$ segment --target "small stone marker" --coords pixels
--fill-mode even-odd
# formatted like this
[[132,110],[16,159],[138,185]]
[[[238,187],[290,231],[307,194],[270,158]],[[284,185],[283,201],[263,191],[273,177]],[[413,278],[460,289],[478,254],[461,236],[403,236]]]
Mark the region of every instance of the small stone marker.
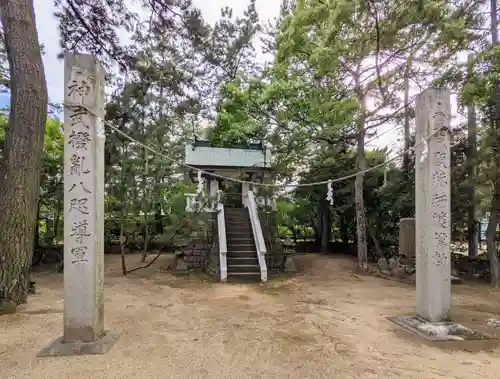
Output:
[[285,261],[284,266],[286,274],[287,273],[296,273],[297,271],[295,262],[294,257],[294,253],[292,252],[285,252]]
[[404,255],[409,258],[415,257],[415,218],[401,218],[399,226],[399,254]]
[[388,273],[390,269],[389,263],[388,262],[386,258],[382,257],[378,259],[377,264],[379,270],[384,273]]
[[427,143],[418,146],[416,152],[416,178],[415,182],[416,194],[416,263],[417,315],[430,322],[446,321],[449,317],[451,306],[451,259],[450,244],[451,240],[450,177],[450,93],[445,90],[427,89],[418,96],[416,108],[416,143],[419,144],[427,139]]
[[64,156],[64,306],[64,336],[42,351],[38,356],[58,356],[107,353],[119,337],[115,334],[104,330],[104,153],[105,136],[103,120],[104,116],[104,69],[93,56],[65,53],[65,108],[64,133],[65,137]]

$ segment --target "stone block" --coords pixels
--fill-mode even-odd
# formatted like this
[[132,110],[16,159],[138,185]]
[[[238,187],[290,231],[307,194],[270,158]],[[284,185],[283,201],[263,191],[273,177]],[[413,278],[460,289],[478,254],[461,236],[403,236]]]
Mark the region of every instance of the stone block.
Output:
[[297,272],[295,263],[294,256],[292,255],[287,255],[285,259],[285,272],[290,273],[295,273]]
[[92,342],[80,342],[82,341],[65,342],[64,337],[60,337],[47,347],[42,350],[37,356],[40,357],[56,357],[67,356],[90,355],[98,355],[107,353],[114,345],[118,341],[119,337],[117,333],[110,331],[104,331],[102,337]]

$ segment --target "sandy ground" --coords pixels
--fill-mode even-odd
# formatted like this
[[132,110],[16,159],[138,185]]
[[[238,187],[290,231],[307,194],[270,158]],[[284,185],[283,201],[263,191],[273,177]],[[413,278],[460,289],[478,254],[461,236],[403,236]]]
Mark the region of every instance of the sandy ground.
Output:
[[[499,379],[500,375],[500,349],[495,341],[470,341],[451,344],[427,343],[387,320],[387,316],[413,313],[415,301],[414,289],[407,285],[369,276],[353,275],[354,262],[346,257],[300,256],[299,273],[293,278],[281,278],[264,285],[239,285],[211,283],[199,278],[177,278],[162,270],[168,263],[164,260],[149,269],[127,277],[120,276],[119,257],[106,257],[106,327],[120,333],[120,340],[107,355],[60,358],[37,358],[35,354],[61,334],[63,298],[61,274],[37,273],[38,291],[22,309],[20,314],[0,317],[0,379],[33,378],[39,379],[90,378],[180,379],[185,378],[380,378],[384,379],[423,378]],[[483,332],[494,334],[495,330],[485,327],[487,318],[500,313],[499,297],[484,286],[454,286],[454,319]],[[138,257],[129,257],[129,266],[134,264]]]

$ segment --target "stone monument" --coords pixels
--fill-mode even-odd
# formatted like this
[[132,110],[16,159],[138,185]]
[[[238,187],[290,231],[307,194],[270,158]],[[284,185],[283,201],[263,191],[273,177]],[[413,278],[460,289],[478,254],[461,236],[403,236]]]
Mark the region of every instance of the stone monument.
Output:
[[107,352],[117,340],[117,335],[104,329],[104,289],[103,285],[104,269],[104,154],[105,134],[103,121],[104,117],[104,83],[105,71],[93,56],[65,53],[65,62],[64,157],[64,320],[64,335],[41,352],[38,356],[60,356],[67,355],[100,354]]
[[416,176],[415,180],[416,194],[416,218],[415,222],[416,234],[416,269],[417,315],[430,322],[448,321],[451,308],[451,259],[450,244],[451,240],[450,177],[450,95],[448,91],[432,89],[427,89],[417,97],[416,112]]

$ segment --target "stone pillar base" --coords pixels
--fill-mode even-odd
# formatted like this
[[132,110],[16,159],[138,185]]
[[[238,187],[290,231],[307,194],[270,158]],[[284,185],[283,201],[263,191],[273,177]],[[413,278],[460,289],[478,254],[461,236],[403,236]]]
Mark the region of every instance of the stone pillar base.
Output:
[[105,331],[104,335],[99,339],[93,342],[82,342],[78,341],[72,342],[64,342],[64,337],[60,337],[39,353],[36,357],[59,357],[66,356],[89,355],[99,355],[107,353],[112,348],[119,338],[117,333],[110,331]]
[[284,268],[286,273],[295,273],[297,272],[295,263],[293,255],[287,255],[285,259],[285,263]]
[[185,256],[182,252],[181,254],[176,254],[173,266],[173,273],[176,275],[187,275],[189,274],[189,270],[186,262],[185,261]]

